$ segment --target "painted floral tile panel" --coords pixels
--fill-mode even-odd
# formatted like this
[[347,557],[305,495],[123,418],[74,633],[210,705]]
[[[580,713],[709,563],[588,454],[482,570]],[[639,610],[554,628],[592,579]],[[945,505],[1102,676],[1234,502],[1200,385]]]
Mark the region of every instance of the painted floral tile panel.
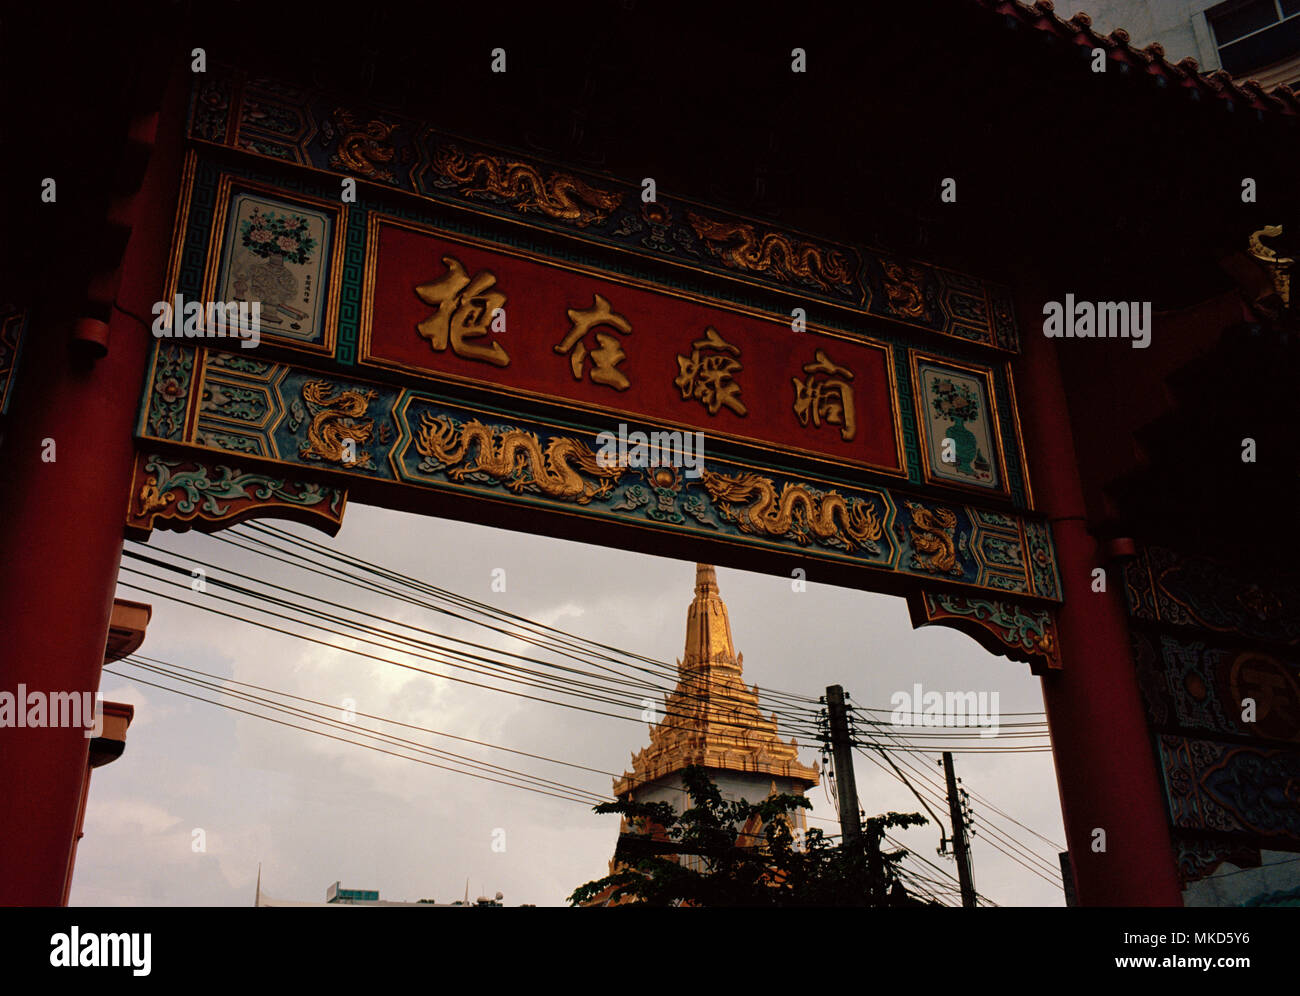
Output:
[[918,365],[927,456],[931,476],[935,479],[999,490],[1002,484],[986,378],[944,365],[922,360]]
[[215,297],[223,302],[260,301],[262,334],[309,343],[321,343],[324,334],[328,271],[333,221],[329,215],[312,207],[248,192],[237,192],[231,196]]

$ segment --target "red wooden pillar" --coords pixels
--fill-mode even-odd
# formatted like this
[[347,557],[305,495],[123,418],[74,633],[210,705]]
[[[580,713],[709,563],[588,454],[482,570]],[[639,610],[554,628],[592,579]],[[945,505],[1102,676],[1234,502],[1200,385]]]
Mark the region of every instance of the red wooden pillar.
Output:
[[84,821],[93,766],[88,762],[84,774],[83,783],[78,810],[76,827],[71,847],[69,851],[68,862],[64,880],[63,890],[60,899],[59,905],[67,905],[72,883],[72,876],[75,865],[75,859],[80,840],[84,835]]
[[[1019,300],[1024,342],[1016,384],[1036,506],[1050,519],[1063,583],[1064,604],[1057,615],[1063,668],[1043,675],[1042,686],[1079,904],[1097,906],[1181,906],[1181,896],[1165,801],[1149,738],[1131,651],[1120,580],[1109,568],[1105,593],[1092,591],[1093,569],[1106,566],[1090,532],[1055,344],[1041,334],[1042,301],[1026,295]],[[1096,829],[1105,831],[1105,851],[1093,850]]]
[[[78,692],[98,690],[121,551],[133,455],[133,436],[150,336],[149,328],[131,315],[149,319],[153,302],[161,299],[181,166],[185,78],[176,76],[158,119],[138,118],[147,142],[157,122],[155,153],[128,209],[132,224],[107,337],[107,353],[91,364],[72,362],[69,326],[34,315],[28,330],[2,450],[4,485],[0,489],[0,602],[6,620],[0,652],[0,691]],[[85,782],[90,741],[82,728],[4,728],[0,730],[0,905],[58,905],[63,901]],[[53,440],[55,460],[46,462],[47,440]],[[83,290],[69,287],[69,297],[80,298]]]
[[[16,692],[20,683],[31,693],[95,692],[98,688],[122,544],[124,515],[133,454],[132,429],[144,371],[147,329],[115,312],[107,355],[87,371],[75,369],[69,358],[69,329],[56,327],[29,327],[11,429],[3,443],[8,482],[0,492],[0,601],[6,616],[3,652],[0,656],[0,691]],[[82,728],[5,728],[0,736],[0,904],[57,905],[62,898],[87,766],[89,741]],[[47,439],[53,443],[55,460],[42,461]]]

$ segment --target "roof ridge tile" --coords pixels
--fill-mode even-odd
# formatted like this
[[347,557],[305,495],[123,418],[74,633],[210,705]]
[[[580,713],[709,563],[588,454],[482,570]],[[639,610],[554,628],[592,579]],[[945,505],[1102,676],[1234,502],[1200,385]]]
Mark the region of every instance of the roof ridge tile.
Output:
[[1106,48],[1108,59],[1116,63],[1122,73],[1131,65],[1142,65],[1161,87],[1175,81],[1179,89],[1190,92],[1189,99],[1197,99],[1202,92],[1226,102],[1242,100],[1261,111],[1272,111],[1293,117],[1300,114],[1300,91],[1284,84],[1276,84],[1271,91],[1255,80],[1237,82],[1221,69],[1203,73],[1194,57],[1186,57],[1170,64],[1163,44],[1154,41],[1140,49],[1134,47],[1128,30],[1118,26],[1104,37],[1094,30],[1092,17],[1081,11],[1066,20],[1057,15],[1054,0],[1033,0],[1032,4],[1019,0],[969,0],[989,13],[999,15],[1007,25],[1019,21],[1082,47]]

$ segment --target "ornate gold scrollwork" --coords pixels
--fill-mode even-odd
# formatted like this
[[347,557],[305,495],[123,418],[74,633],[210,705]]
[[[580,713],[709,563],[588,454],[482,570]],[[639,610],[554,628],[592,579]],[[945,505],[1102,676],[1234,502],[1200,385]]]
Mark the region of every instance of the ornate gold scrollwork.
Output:
[[147,516],[154,512],[167,506],[172,499],[172,495],[162,495],[158,486],[158,478],[154,475],[150,475],[146,480],[138,495],[141,516]]

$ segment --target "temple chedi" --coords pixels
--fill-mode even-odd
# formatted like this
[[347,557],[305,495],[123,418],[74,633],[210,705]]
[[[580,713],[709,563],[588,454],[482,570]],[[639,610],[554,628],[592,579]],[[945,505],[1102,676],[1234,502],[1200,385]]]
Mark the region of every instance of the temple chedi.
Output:
[[[735,652],[726,605],[721,598],[713,566],[697,563],[694,598],[688,609],[684,656],[678,663],[678,685],[667,698],[664,720],[650,727],[650,744],[633,755],[631,769],[613,783],[616,798],[630,796],[638,802],[670,802],[679,812],[690,806],[679,773],[690,764],[706,767],[724,799],[757,802],[773,794],[801,794],[819,782],[818,768],[799,763],[797,742],[779,737],[776,715],[765,717],[758,708],[758,686],[748,687],[742,677],[743,656]],[[746,826],[739,842],[751,844],[761,839],[758,826]],[[794,814],[795,829],[805,830],[804,812]]]

